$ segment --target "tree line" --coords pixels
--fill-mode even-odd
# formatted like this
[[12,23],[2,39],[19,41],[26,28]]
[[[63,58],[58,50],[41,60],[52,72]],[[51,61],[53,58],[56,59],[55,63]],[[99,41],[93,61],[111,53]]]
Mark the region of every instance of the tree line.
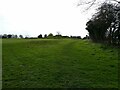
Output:
[[97,10],[97,11],[93,16],[86,24],[87,28],[86,26],[86,29],[89,33],[90,38],[92,41],[106,44],[119,45],[120,41],[120,6],[119,4],[111,3],[103,3]]
[[[0,38],[6,39],[13,38],[18,38],[31,39],[43,38],[48,39],[56,39],[69,38],[78,39],[82,39],[81,36],[63,36],[59,33],[58,33],[55,35],[54,36],[51,32],[50,34],[46,35],[48,34],[41,35],[43,34],[40,34],[36,37],[31,37],[27,36],[23,37],[23,35],[18,35],[10,34],[6,34],[0,35]],[[87,34],[83,39],[88,39],[89,38]]]
[[69,36],[71,37],[67,36],[63,36],[59,33],[56,34],[58,35],[54,35],[51,33],[47,35],[46,33],[43,37],[41,33],[38,37],[39,38],[52,38],[56,39],[65,38],[71,38],[78,39],[82,39],[81,36]]
[[19,35],[9,34],[2,34],[4,35],[0,35],[0,38],[4,38],[2,39],[7,38],[23,38],[23,35]]

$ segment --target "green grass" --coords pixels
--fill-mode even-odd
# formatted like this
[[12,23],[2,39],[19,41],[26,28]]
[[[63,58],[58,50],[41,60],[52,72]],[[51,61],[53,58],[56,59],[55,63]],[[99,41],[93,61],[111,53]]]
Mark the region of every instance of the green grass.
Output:
[[3,39],[3,44],[2,42],[3,48],[2,54],[3,60],[3,88],[117,88],[118,86],[118,53],[116,48],[107,48],[99,44],[96,44],[86,40],[82,40],[62,39],[31,39]]

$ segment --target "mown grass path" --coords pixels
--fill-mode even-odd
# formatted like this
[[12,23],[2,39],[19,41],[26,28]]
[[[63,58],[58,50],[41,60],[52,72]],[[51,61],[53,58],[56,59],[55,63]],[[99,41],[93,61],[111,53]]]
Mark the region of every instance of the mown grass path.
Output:
[[118,53],[117,49],[113,48],[107,48],[99,44],[95,44],[90,42],[90,41],[83,40],[61,39],[60,40],[54,39],[42,39],[44,40],[38,39],[34,40],[26,39],[4,39],[3,42],[3,88],[55,88],[117,88],[118,86]]

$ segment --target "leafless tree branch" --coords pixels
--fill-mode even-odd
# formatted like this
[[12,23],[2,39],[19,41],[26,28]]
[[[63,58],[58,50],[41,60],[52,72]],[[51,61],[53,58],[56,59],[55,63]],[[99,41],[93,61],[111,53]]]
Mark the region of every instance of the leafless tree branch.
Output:
[[120,3],[120,1],[116,0],[111,0],[116,2],[119,3]]
[[93,0],[93,1],[90,5],[86,10],[90,9],[94,4],[95,4],[96,0]]
[[[87,5],[89,6],[85,9],[85,11],[88,10],[93,6],[99,3],[95,3],[100,0],[93,0],[91,1],[80,3],[76,6]],[[120,1],[118,0],[103,0],[105,1],[101,2],[101,4],[113,1],[119,4],[120,4]]]

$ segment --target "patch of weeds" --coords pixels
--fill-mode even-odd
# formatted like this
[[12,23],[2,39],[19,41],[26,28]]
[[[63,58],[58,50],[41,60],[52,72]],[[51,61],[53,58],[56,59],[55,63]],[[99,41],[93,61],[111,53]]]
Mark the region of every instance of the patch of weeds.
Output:
[[108,65],[111,67],[116,67],[113,65]]
[[113,50],[110,50],[110,52],[113,52]]
[[90,54],[93,55],[95,55],[95,53]]
[[101,45],[100,48],[104,50],[106,50],[108,47],[105,45]]
[[100,60],[100,58],[96,59],[99,60]]

